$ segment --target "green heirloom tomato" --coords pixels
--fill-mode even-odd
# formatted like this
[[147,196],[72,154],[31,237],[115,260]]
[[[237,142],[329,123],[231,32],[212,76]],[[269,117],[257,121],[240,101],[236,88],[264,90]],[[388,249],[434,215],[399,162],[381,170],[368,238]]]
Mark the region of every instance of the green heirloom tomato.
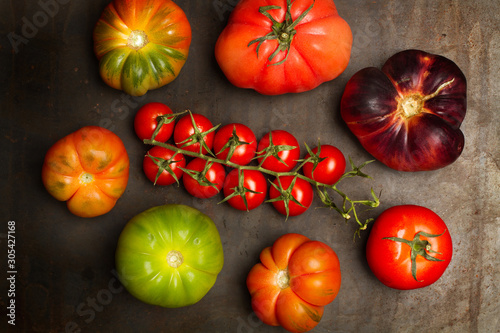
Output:
[[223,266],[223,249],[218,231],[214,223],[208,216],[193,208],[183,205],[171,204],[151,208],[139,214],[130,220],[122,231],[118,243],[116,254],[116,263],[118,274],[123,285],[133,296],[146,303],[171,308],[181,307],[194,304],[203,298],[213,286],[219,273]]

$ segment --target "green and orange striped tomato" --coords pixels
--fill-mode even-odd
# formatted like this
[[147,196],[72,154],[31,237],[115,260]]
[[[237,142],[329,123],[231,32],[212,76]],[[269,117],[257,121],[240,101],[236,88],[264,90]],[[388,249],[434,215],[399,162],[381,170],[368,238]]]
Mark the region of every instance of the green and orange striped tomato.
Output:
[[216,282],[217,275],[222,269],[224,260],[222,245],[217,227],[209,217],[198,210],[188,206],[176,204],[170,204],[151,208],[137,215],[128,222],[120,235],[116,252],[116,267],[121,282],[134,297],[146,303],[169,308],[176,308],[194,304],[203,298]]
[[185,14],[181,8],[170,0],[114,0],[104,10],[93,31],[94,45],[94,51],[99,61],[100,73],[102,78],[109,86],[121,90],[133,96],[142,96],[149,90],[161,87],[171,82],[176,78],[187,59],[191,38],[191,27]]

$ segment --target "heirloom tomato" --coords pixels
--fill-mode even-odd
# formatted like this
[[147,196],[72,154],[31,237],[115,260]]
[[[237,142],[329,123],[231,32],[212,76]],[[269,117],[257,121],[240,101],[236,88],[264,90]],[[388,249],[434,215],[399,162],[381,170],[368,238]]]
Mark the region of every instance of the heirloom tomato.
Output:
[[[191,195],[198,198],[211,198],[219,193],[223,186],[225,178],[225,169],[221,164],[214,162],[208,162],[201,158],[195,158],[187,165],[183,181],[184,186]],[[193,175],[190,174],[191,171],[200,172]]]
[[237,169],[232,169],[227,176],[223,188],[223,192],[227,202],[233,207],[239,210],[251,210],[256,208],[263,203],[267,194],[267,182],[262,172],[255,170],[242,170],[240,175]]
[[270,201],[277,211],[283,215],[290,216],[296,216],[302,214],[311,206],[314,195],[313,189],[310,183],[303,179],[292,176],[278,176],[273,182],[269,192]]
[[371,67],[360,70],[348,82],[341,100],[341,114],[348,127],[359,140],[364,148],[377,159],[391,168],[402,171],[422,171],[439,169],[453,163],[460,155],[464,146],[464,135],[459,128],[466,114],[466,78],[457,65],[447,58],[417,50],[406,50],[396,54],[387,60],[381,70]]
[[334,251],[327,245],[319,241],[314,241],[302,235],[290,233],[282,236],[276,240],[272,246],[264,249],[260,255],[260,262],[251,269],[247,277],[247,286],[251,296],[251,304],[255,313],[264,323],[274,326],[281,326],[291,332],[305,332],[314,328],[321,320],[324,310],[324,306],[332,302],[338,294],[341,283],[341,275],[339,259]]
[[[325,184],[333,185],[341,178],[345,171],[346,165],[346,161],[342,152],[336,147],[329,145],[321,145],[312,150],[313,156],[313,161],[305,163],[302,169],[305,176],[318,182]],[[305,157],[306,160],[312,156],[308,154]]]
[[143,161],[143,170],[147,178],[156,185],[171,185],[180,179],[184,173],[182,169],[186,166],[186,160],[182,153],[176,153],[175,151],[158,146],[155,146],[149,150]]
[[235,7],[224,30],[219,37],[215,47],[216,60],[229,81],[237,87],[254,89],[262,94],[271,95],[302,92],[313,89],[322,83],[334,79],[344,71],[349,61],[352,43],[352,34],[349,25],[340,17],[333,0],[242,0]]
[[81,217],[95,217],[109,212],[126,189],[129,173],[129,158],[122,142],[119,137],[109,130],[95,126],[88,126],[68,135],[55,143],[46,154],[42,170],[42,178],[44,186],[51,195],[61,201],[66,201],[68,209],[74,214]]
[[[291,171],[296,164],[300,156],[300,148],[297,139],[291,134],[283,130],[273,130],[262,137],[259,142],[257,150],[258,152],[258,162],[262,163],[262,167],[269,170],[277,172],[286,172]],[[276,154],[278,158],[275,157]]]
[[367,242],[366,253],[368,264],[376,277],[386,286],[396,289],[407,290],[425,287],[437,281],[442,275],[451,261],[453,249],[451,236],[445,223],[436,213],[425,207],[414,205],[401,205],[392,207],[384,211],[376,220],[372,228]]
[[257,145],[256,137],[252,130],[245,125],[237,123],[233,123],[224,126],[219,129],[215,135],[214,142],[214,151],[218,159],[226,160],[229,154],[231,155],[230,162],[240,165],[247,165],[254,158]]
[[169,308],[176,308],[194,304],[203,298],[215,283],[224,261],[223,250],[218,230],[214,223],[208,216],[193,208],[182,205],[171,204],[151,208],[132,218],[125,226],[119,238],[115,256],[117,272],[121,282],[132,295],[143,302]]
[[93,35],[94,43],[94,51],[99,61],[100,74],[105,83],[116,89],[122,90],[131,95],[136,96],[144,95],[148,90],[161,87],[171,82],[176,78],[187,59],[191,38],[191,28],[186,16],[180,7],[170,0],[139,0],[135,1],[121,0],[113,0],[104,10],[94,29]]
[[205,154],[213,148],[214,134],[214,128],[210,120],[206,117],[200,114],[192,114],[190,113],[179,120],[175,126],[174,133],[174,139],[176,146],[188,151],[198,153]]
[[[137,112],[134,119],[134,128],[137,136],[142,140],[151,139],[156,130],[157,132],[154,139],[160,142],[166,142],[172,135],[174,128],[174,118],[168,116],[173,113],[169,107],[162,103],[152,102],[141,107]],[[161,129],[157,129],[159,125]],[[166,121],[171,121],[167,123]]]

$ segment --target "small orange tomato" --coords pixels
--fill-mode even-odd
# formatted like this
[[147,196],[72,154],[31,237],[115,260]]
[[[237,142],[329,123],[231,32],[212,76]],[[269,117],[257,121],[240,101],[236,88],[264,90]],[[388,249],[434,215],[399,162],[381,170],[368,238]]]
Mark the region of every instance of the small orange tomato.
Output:
[[124,192],[128,181],[129,169],[129,158],[121,139],[111,131],[97,126],[87,126],[57,141],[49,150],[46,155],[42,170],[42,179],[45,187],[52,196],[61,201],[66,201],[69,210],[74,214],[81,217],[95,217],[107,213],[115,206],[116,202]]
[[339,292],[341,281],[340,265],[336,253],[327,245],[319,241],[313,241],[303,235],[290,233],[282,236],[276,240],[272,247],[265,248],[260,255],[261,263],[255,265],[251,270],[247,278],[247,286],[251,296],[252,307],[257,316],[266,324],[274,326],[281,326],[287,330],[296,333],[309,331],[317,325],[322,317],[324,310],[324,306],[333,301]]

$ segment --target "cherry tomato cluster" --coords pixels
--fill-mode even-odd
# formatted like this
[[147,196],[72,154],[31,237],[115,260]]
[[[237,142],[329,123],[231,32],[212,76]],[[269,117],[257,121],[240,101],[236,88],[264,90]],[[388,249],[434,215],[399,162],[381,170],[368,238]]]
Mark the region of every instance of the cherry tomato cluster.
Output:
[[[200,114],[188,112],[174,115],[170,108],[161,103],[149,103],[142,107],[136,114],[134,125],[137,136],[142,140],[153,139],[158,142],[166,143],[167,147],[155,145],[147,153],[143,162],[144,173],[149,180],[158,185],[168,185],[178,182],[182,179],[183,185],[190,194],[199,198],[211,198],[222,192],[225,200],[233,207],[240,210],[252,210],[261,205],[269,194],[269,201],[282,215],[293,216],[302,214],[311,206],[313,199],[313,188],[311,184],[322,184],[333,185],[341,178],[345,171],[346,165],[345,157],[339,149],[330,145],[320,145],[312,150],[306,145],[308,152],[304,159],[300,160],[300,147],[296,138],[285,130],[273,130],[266,134],[258,141],[253,131],[242,123],[233,123],[222,126],[214,126],[208,118]],[[268,190],[265,174],[274,177]],[[300,169],[304,174],[298,174]]]

